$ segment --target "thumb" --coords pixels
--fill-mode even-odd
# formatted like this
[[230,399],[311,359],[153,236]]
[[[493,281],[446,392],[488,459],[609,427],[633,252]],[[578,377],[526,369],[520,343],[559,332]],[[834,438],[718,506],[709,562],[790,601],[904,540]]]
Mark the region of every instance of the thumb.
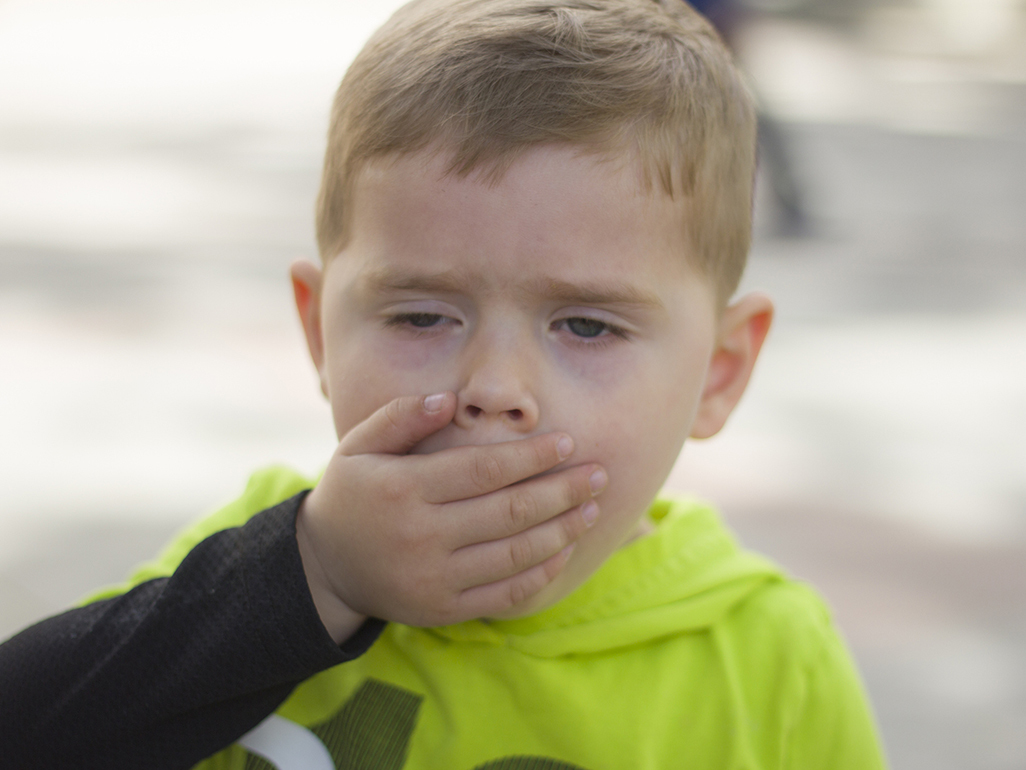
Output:
[[453,393],[446,392],[427,396],[408,396],[395,399],[379,409],[349,431],[341,440],[338,451],[345,455],[372,454],[405,454],[423,439],[441,429],[451,421],[455,411],[456,399]]

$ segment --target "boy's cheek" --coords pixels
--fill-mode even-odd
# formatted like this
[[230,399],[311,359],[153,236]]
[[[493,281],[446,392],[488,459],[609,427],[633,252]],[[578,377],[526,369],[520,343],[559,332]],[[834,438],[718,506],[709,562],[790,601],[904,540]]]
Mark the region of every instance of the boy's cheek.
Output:
[[331,362],[328,378],[329,384],[329,400],[337,433],[340,438],[379,409],[399,397],[427,395],[454,389],[455,384],[443,367],[434,367],[441,371],[435,372],[424,366],[397,367],[377,356],[370,356],[365,354],[336,359]]
[[[664,482],[682,446],[690,424],[685,410],[679,408],[676,414],[657,409],[645,410],[624,410],[617,416],[610,416],[601,435],[597,436],[593,452],[595,461],[605,464],[609,475],[609,486],[603,496],[612,503],[633,509],[639,506],[647,507]],[[647,401],[653,405],[659,403],[654,394],[649,394]]]
[[418,378],[431,377],[436,372],[451,372],[453,368],[452,358],[458,349],[458,341],[455,335],[435,334],[435,338],[402,338],[399,332],[385,332],[373,338],[367,355],[361,359],[367,362],[372,354],[378,361],[378,366],[393,376],[403,377],[407,375]]
[[617,398],[617,395],[637,389],[636,381],[639,372],[644,370],[644,358],[633,346],[614,343],[611,348],[598,351],[566,346],[556,347],[553,359],[563,385],[569,393],[583,394],[585,398],[599,402]]

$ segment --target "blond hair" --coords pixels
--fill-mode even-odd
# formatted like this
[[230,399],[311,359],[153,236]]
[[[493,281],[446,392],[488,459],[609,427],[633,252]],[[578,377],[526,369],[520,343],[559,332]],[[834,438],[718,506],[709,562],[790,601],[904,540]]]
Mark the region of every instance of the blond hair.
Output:
[[708,22],[680,0],[416,0],[397,11],[369,40],[346,73],[334,101],[317,212],[317,236],[322,259],[330,259],[345,246],[353,182],[366,162],[382,156],[413,153],[436,145],[451,153],[450,172],[464,175],[483,165],[495,181],[523,151],[540,144],[573,144],[611,154],[632,152],[640,159],[649,183],[684,201],[684,225],[694,264],[714,281],[722,300],[732,295],[741,277],[750,241],[756,122],[752,100],[724,45]]

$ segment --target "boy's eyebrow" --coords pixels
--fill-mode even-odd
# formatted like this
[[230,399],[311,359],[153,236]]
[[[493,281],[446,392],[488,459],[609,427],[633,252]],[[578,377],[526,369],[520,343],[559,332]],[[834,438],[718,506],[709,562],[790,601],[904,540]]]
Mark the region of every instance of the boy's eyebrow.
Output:
[[[549,277],[540,277],[514,289],[517,294],[543,297],[547,299],[584,305],[615,305],[657,309],[664,309],[664,304],[658,295],[629,284],[594,281],[575,283]],[[446,294],[457,294],[483,283],[482,279],[455,270],[436,273],[422,273],[411,271],[385,269],[369,273],[364,279],[365,286],[372,291],[380,292],[397,291],[421,291]]]
[[436,273],[423,273],[390,269],[372,271],[364,277],[363,282],[369,290],[377,292],[400,291],[421,291],[452,294],[467,290],[469,282],[460,271],[448,271]]
[[665,307],[658,295],[629,284],[597,282],[573,283],[551,278],[542,278],[528,284],[527,292],[559,301],[585,305],[610,305],[633,306],[657,309],[661,309]]

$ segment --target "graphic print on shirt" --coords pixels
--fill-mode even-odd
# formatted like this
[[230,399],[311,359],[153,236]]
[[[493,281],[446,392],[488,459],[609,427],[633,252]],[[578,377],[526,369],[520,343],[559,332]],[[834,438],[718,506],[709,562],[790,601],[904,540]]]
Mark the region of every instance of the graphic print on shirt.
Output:
[[[423,697],[411,691],[373,679],[366,679],[332,718],[309,729],[327,748],[338,770],[400,770],[404,766]],[[585,770],[577,766],[553,759],[534,756],[509,756],[476,766],[473,770]],[[247,752],[245,770],[277,770],[273,764],[255,754]]]
[[[422,698],[415,693],[368,678],[334,716],[310,729],[326,746],[338,770],[401,770],[404,764]],[[253,754],[248,754],[245,770],[276,770],[272,764]]]

